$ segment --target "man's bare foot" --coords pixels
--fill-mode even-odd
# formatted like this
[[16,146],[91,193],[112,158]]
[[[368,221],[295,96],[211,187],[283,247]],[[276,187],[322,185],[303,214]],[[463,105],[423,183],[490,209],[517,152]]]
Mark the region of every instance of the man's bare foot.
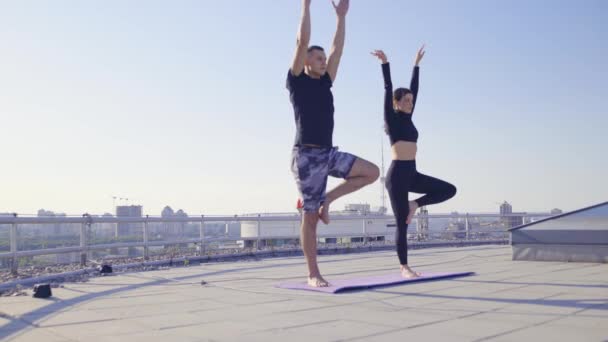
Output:
[[404,278],[408,279],[421,277],[420,276],[422,275],[419,273],[414,271],[407,266],[403,266],[402,264],[401,269],[401,274]]
[[319,217],[321,221],[325,224],[327,224],[330,222],[329,213],[329,205],[328,203],[324,203],[319,209]]
[[407,217],[406,223],[409,224],[410,224],[413,217],[415,213],[419,206],[418,206],[417,202],[413,201],[409,201],[409,213]]
[[308,285],[312,287],[328,287],[329,285],[329,283],[325,280],[319,275],[320,276],[310,277],[308,279]]

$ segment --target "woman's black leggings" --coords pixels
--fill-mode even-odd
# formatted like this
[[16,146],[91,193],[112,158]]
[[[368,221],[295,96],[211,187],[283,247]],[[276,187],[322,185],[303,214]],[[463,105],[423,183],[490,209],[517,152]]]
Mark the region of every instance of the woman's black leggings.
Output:
[[396,236],[396,248],[401,265],[407,265],[407,230],[408,226],[406,220],[409,213],[409,203],[408,192],[419,193],[425,194],[423,196],[415,200],[420,207],[445,201],[456,194],[456,187],[448,182],[432,177],[417,172],[415,160],[409,160],[405,161],[397,160],[393,160],[387,174],[386,181],[386,185],[390,198],[393,211],[395,215],[397,225]]

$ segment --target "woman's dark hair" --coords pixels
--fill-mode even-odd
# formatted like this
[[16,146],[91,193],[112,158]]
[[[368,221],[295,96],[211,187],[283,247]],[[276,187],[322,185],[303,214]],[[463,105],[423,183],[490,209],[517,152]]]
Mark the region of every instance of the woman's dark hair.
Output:
[[[412,93],[410,89],[404,88],[398,88],[393,91],[393,106],[405,96]],[[389,134],[389,129],[387,124],[385,122],[385,126],[384,126],[386,134]]]
[[413,93],[408,89],[406,88],[398,88],[394,90],[393,95],[393,103],[400,101],[405,95]]

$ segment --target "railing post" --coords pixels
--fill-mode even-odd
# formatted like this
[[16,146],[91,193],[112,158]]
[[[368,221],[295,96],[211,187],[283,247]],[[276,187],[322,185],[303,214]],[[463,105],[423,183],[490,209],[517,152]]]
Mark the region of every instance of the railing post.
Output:
[[469,219],[469,215],[467,212],[465,215],[465,224],[466,236],[466,240],[469,240],[470,238],[470,232]]
[[144,221],[143,232],[144,254],[144,260],[149,260],[149,256],[148,237],[148,216],[147,214]]
[[363,240],[364,245],[367,244],[368,240],[367,227],[367,213],[365,213],[363,219],[362,230],[363,228],[363,234],[364,242]]
[[[11,263],[11,273],[16,274],[17,274],[18,270],[18,259],[16,254],[18,249],[17,240],[18,225],[15,221],[11,226],[10,233],[10,250],[13,255],[12,254]],[[12,215],[16,218],[17,217],[17,213]]]
[[261,214],[258,214],[257,227],[257,237],[256,246],[257,250],[260,250],[260,246],[261,238],[260,240],[261,228]]
[[80,262],[81,266],[86,266],[87,260],[87,249],[86,251],[87,243],[87,226],[91,227],[90,226],[90,218],[88,214],[83,214],[83,218],[86,220],[81,224],[80,233]]
[[200,242],[200,255],[204,255],[205,251],[205,238],[204,225],[205,219],[204,215],[201,215],[201,222],[199,234]]

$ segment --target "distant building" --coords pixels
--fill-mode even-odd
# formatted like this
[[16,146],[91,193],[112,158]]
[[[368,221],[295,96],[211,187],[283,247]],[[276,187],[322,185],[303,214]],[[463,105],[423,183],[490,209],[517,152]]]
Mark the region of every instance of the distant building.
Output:
[[[175,234],[177,230],[175,223],[171,222],[163,222],[157,232],[154,232],[166,237],[174,235],[176,235]],[[161,217],[164,218],[173,218],[175,214],[174,210],[169,206],[165,206],[162,211],[161,213]]]
[[[64,235],[72,233],[69,225],[64,225],[57,223],[52,224],[47,224],[39,225],[36,230],[41,234],[45,236],[54,235]],[[43,209],[39,209],[37,213],[37,217],[66,217],[66,213],[55,213],[52,211],[48,211]]]
[[[114,229],[115,225],[114,223],[103,223],[96,226],[97,230],[96,228],[97,234],[96,232],[97,236],[102,237],[110,237],[115,234],[114,233]],[[105,213],[100,217],[105,218],[112,218],[115,216],[109,213]]]
[[500,216],[501,214],[500,220],[506,229],[508,229],[524,224],[524,219],[523,215],[513,215],[516,214],[526,214],[524,213],[513,213],[512,206],[508,202],[504,201],[500,206]]
[[[117,224],[116,236],[129,236],[143,234],[143,228],[141,223],[124,223],[122,222]],[[132,205],[127,206],[116,206],[116,218],[142,218],[142,206]]]
[[428,210],[425,205],[420,208],[419,217],[419,219],[415,221],[416,223],[417,240],[427,240],[429,237],[429,225]]
[[368,204],[346,204],[345,207],[344,212],[350,213],[349,212],[360,214],[366,214],[371,212],[371,206]]
[[[186,236],[185,230],[191,225],[185,222],[163,222],[160,229],[157,233],[158,233],[167,237],[181,238]],[[188,214],[181,209],[175,212],[170,206],[165,206],[161,213],[161,217],[166,219],[175,218],[188,218]]]
[[[177,236],[181,238],[182,238],[186,237],[187,233],[186,232],[188,224],[185,222],[178,222],[176,223],[177,227]],[[181,209],[180,209],[175,213],[175,217],[180,218],[188,218],[188,214],[186,213]]]
[[[318,238],[320,242],[328,244],[339,243],[357,243],[365,241],[377,241],[394,240],[396,227],[393,216],[376,217],[370,216],[365,218],[368,214],[372,214],[370,204],[346,204],[344,211],[332,212],[332,215],[354,216],[350,220],[333,220],[327,225],[323,225],[322,231],[344,236],[339,238],[333,237],[324,237],[322,232]],[[240,225],[240,234],[244,247],[253,247],[258,240],[261,246],[272,246],[297,245],[300,237],[300,221],[289,218],[284,221],[263,221],[258,224],[254,217],[251,221],[242,221]],[[378,213],[373,212],[374,216]]]
[[512,207],[508,202],[504,201],[500,206],[500,213],[501,215],[510,214],[512,213]]
[[459,221],[455,222],[450,222],[448,226],[444,235],[449,238],[454,239],[464,239],[466,236],[466,223],[464,222]]

